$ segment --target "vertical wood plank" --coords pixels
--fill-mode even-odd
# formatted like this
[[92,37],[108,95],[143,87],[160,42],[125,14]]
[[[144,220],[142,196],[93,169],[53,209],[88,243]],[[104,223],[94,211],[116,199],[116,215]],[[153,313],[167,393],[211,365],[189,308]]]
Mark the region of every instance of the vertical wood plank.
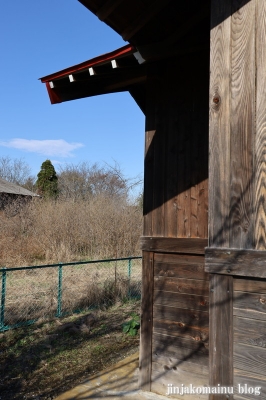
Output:
[[255,169],[256,173],[255,180],[255,197],[256,201],[255,206],[255,248],[259,250],[266,250],[266,155],[265,151],[266,145],[266,78],[265,70],[266,62],[266,3],[262,0],[257,0],[256,21],[257,21],[256,30],[256,47],[257,83],[256,112],[256,125],[255,148]]
[[152,337],[153,315],[153,297],[154,275],[154,253],[150,252],[143,252],[142,280],[142,292],[141,315],[141,330],[140,337],[141,335],[140,346],[140,354],[139,365],[140,369],[139,384],[142,390],[150,391],[151,387],[151,377],[152,355]]
[[172,63],[168,62],[166,71],[165,72],[164,95],[165,102],[168,106],[164,108],[165,118],[164,122],[165,128],[165,133],[164,137],[165,141],[165,176],[168,179],[164,179],[165,203],[165,237],[177,237],[177,200],[178,196],[177,187],[177,138],[178,134],[176,121],[179,117],[178,112],[178,99],[176,93],[176,88],[177,84],[176,79],[176,75],[178,76],[176,63]]
[[[230,97],[231,91],[230,83],[231,67],[231,22],[232,0],[212,0],[211,17],[210,77],[210,103],[209,136],[209,247],[229,247],[230,237],[230,136],[231,101]],[[233,289],[233,278],[216,274],[210,274],[210,306],[209,345],[210,351],[209,356],[210,386],[232,386],[233,382],[233,309],[232,305]],[[225,395],[210,395],[209,400],[225,400]]]
[[153,228],[152,224],[153,204],[153,198],[154,184],[153,180],[154,168],[154,146],[156,131],[157,102],[157,95],[158,79],[156,69],[150,67],[147,72],[148,76],[146,86],[146,112],[145,143],[144,180],[144,200],[143,204],[144,222],[143,232],[145,236],[152,236]]
[[212,0],[211,21],[211,37],[210,60],[210,96],[209,161],[209,247],[228,247],[229,243],[229,220],[230,178],[230,72],[230,54],[231,32],[231,0]]
[[[218,386],[219,383],[222,386],[233,386],[233,277],[215,274],[210,274],[210,334],[209,338],[210,350],[210,362],[209,366],[210,374],[210,386]],[[210,400],[225,400],[227,396],[223,395],[210,395]],[[229,399],[233,399],[232,395]]]
[[189,148],[190,139],[189,141],[191,129],[190,125],[190,121],[188,118],[188,112],[185,111],[187,103],[185,102],[181,102],[179,108],[180,106],[179,114],[179,118],[177,122],[178,129],[177,146],[177,185],[178,189],[177,208],[178,209],[177,216],[178,237],[183,238],[190,238],[190,221],[191,217],[190,202],[190,186],[191,182],[190,165],[189,166],[190,158],[190,146]]
[[[206,123],[205,121],[205,116],[201,125],[204,133],[199,135],[202,139],[198,147],[200,150],[200,155],[198,166],[197,168],[201,170],[201,177],[200,182],[198,186],[199,195],[198,200],[198,207],[197,214],[199,219],[198,232],[198,237],[203,238],[208,238],[208,214],[209,204],[208,181],[209,151],[209,115],[206,115]],[[202,85],[201,90],[204,94],[206,89],[206,103],[204,99],[204,107],[208,108],[209,98],[209,81],[210,77],[209,70],[206,66],[206,78],[202,79]],[[210,55],[210,49],[208,49],[208,55],[205,62],[209,65]]]
[[[199,183],[198,188],[198,204],[197,213],[199,221],[198,228],[198,237],[201,238],[208,238],[208,179],[204,179]],[[208,144],[207,141],[205,142],[206,148],[208,148]],[[208,166],[206,166],[206,169],[208,169]]]
[[[209,122],[207,110],[208,110],[209,94],[209,49],[200,54],[201,59],[198,63],[198,74],[194,74],[192,69],[191,72],[191,76],[193,76],[191,91],[190,103],[192,103],[191,114],[193,116],[192,125],[193,134],[190,141],[192,149],[191,158],[192,173],[191,200],[191,237],[208,238],[208,149],[208,144]],[[200,103],[199,105],[198,93],[200,93]],[[193,61],[190,65],[194,65]]]
[[231,123],[231,158],[230,162],[231,168],[231,188],[230,211],[230,236],[229,247],[238,248],[254,248],[253,193],[254,182],[253,165],[253,139],[255,131],[255,24],[255,1],[237,0],[232,0],[233,9],[231,21],[232,26],[231,41],[232,50],[231,61],[231,115],[230,119]]
[[153,194],[153,182],[152,178],[153,174],[154,154],[154,146],[153,139],[154,141],[155,130],[150,130],[145,132],[145,158],[144,167],[145,171],[144,178],[143,211],[144,217],[143,228],[143,232],[144,236],[152,236],[152,216]]
[[[157,86],[151,90],[150,97],[151,101],[154,103],[155,133],[153,139],[154,162],[153,169],[153,200],[152,223],[152,236],[165,236],[165,225],[164,204],[165,200],[164,196],[165,174],[165,141],[167,132],[166,131],[165,125],[167,117],[164,112],[166,107],[167,99],[163,97],[163,85],[166,83],[160,71],[160,65],[154,68],[153,73],[157,79],[153,79],[153,84]],[[154,100],[151,97],[154,92]]]
[[[189,111],[190,116],[188,116],[191,122],[189,141],[190,151],[190,158],[188,163],[186,164],[190,171],[190,222],[190,228],[189,237],[193,238],[198,237],[198,228],[201,222],[200,221],[198,213],[199,189],[200,178],[201,173],[205,166],[203,156],[200,151],[200,141],[204,141],[204,133],[200,132],[202,129],[202,116],[203,112],[199,114],[199,106],[197,103],[197,92],[201,92],[202,103],[204,103],[204,97],[205,91],[200,84],[203,80],[202,72],[203,68],[202,60],[198,65],[198,73],[194,75],[192,70],[190,71],[191,77],[191,85],[189,89],[191,100],[187,102],[190,106]],[[208,106],[206,103],[206,110]]]

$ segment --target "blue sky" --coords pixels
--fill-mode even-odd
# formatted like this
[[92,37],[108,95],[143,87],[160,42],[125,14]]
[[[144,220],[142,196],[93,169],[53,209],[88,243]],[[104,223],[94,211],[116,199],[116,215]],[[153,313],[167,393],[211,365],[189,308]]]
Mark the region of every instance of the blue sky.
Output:
[[70,163],[77,164],[83,161],[105,163],[113,165],[117,162],[126,176],[132,178],[143,174],[144,136],[144,116],[129,93],[120,93],[77,100],[51,106],[44,84],[37,79],[41,77],[113,50],[127,44],[123,39],[76,0],[48,0],[41,2],[34,0],[10,0],[1,4],[0,29],[1,69],[0,112],[0,156],[8,156],[12,158],[22,158],[31,166],[33,175],[37,174],[43,161],[50,158],[56,167],[61,163]]

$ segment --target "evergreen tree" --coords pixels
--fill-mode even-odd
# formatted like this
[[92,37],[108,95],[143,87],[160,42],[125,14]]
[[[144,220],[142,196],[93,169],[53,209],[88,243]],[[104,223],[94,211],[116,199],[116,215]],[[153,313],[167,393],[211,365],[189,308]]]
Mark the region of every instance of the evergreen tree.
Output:
[[47,160],[42,163],[40,172],[39,172],[37,176],[38,178],[36,182],[36,186],[39,194],[44,197],[49,198],[53,197],[53,198],[57,197],[58,191],[58,178],[56,174],[56,172],[53,165],[50,160]]

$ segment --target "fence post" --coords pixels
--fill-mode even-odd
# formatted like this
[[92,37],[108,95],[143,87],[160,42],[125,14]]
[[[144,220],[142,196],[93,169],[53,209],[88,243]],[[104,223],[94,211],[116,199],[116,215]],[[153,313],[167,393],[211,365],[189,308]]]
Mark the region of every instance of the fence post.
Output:
[[130,257],[128,260],[128,297],[131,298],[131,286],[130,288],[131,280],[131,274],[132,264],[132,260]]
[[62,263],[59,263],[58,272],[58,295],[57,312],[56,317],[61,317],[62,312],[61,308],[62,298]]
[[1,296],[1,300],[0,317],[0,331],[4,329],[5,324],[4,322],[5,306],[6,288],[6,267],[5,270],[2,271],[2,279]]

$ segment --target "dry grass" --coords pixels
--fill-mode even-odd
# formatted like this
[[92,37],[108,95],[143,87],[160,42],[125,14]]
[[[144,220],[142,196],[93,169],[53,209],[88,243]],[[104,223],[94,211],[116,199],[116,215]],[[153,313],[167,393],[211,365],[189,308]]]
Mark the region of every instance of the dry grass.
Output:
[[0,265],[8,267],[46,263],[64,262],[85,259],[112,258],[139,255],[139,239],[142,227],[142,212],[138,207],[130,205],[125,197],[120,198],[98,195],[86,200],[52,201],[33,201],[30,205],[23,208],[15,215],[12,210],[1,213],[0,240]]
[[[108,307],[117,301],[126,299],[130,297],[140,297],[141,285],[141,259],[132,260],[131,276],[129,280],[128,273],[128,261],[122,261],[93,264],[84,264],[66,266],[62,267],[62,280],[61,307],[62,315],[70,314],[74,312],[78,312],[85,309],[104,308]],[[11,326],[31,320],[54,317],[57,313],[58,297],[58,267],[45,268],[11,271],[7,271],[6,280],[5,321],[5,326]]]
[[73,387],[92,374],[105,368],[138,349],[139,336],[131,337],[122,332],[122,324],[129,319],[132,312],[139,313],[139,302],[129,302],[124,304],[119,303],[105,311],[100,310],[89,314],[83,314],[49,322],[41,321],[36,325],[30,327],[13,330],[0,335],[0,400],[21,399],[52,399],[57,395]]

